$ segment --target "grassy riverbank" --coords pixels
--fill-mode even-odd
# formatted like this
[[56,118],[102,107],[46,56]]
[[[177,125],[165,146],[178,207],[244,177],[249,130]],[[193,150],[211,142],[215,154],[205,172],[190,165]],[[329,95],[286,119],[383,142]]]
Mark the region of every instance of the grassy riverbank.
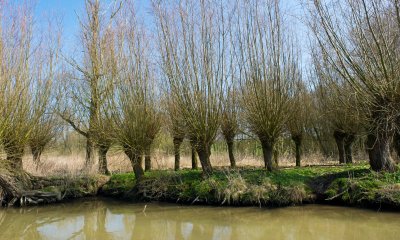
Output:
[[[383,206],[395,209],[400,209],[400,171],[395,173],[377,173],[370,171],[368,165],[348,165],[344,166],[323,166],[283,169],[270,173],[262,169],[255,169],[245,168],[232,170],[228,169],[217,169],[209,179],[202,179],[201,171],[183,170],[177,172],[163,170],[147,172],[143,180],[137,187],[142,200],[177,202],[195,204],[231,205],[235,206],[244,205],[269,206],[284,206],[316,202],[367,207],[379,207]],[[136,185],[133,173],[114,174],[109,181],[102,187],[100,194],[115,197],[136,198],[138,194],[133,195],[128,193]]]

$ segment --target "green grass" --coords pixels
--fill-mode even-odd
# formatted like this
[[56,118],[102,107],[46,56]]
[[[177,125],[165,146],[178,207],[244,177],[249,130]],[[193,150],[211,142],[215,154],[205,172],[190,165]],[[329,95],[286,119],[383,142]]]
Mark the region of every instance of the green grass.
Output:
[[113,195],[117,196],[129,191],[130,190],[134,187],[136,182],[135,180],[134,173],[122,173],[120,174],[116,174],[112,175],[109,181],[103,186],[101,192],[102,190],[103,194],[113,196]]
[[[315,201],[330,202],[336,202],[347,205],[368,206],[385,204],[394,207],[400,206],[400,171],[395,173],[377,173],[370,171],[368,165],[345,165],[343,166],[322,166],[281,169],[273,172],[268,172],[264,169],[244,168],[232,170],[226,169],[216,169],[212,175],[207,179],[202,178],[201,170],[182,170],[177,172],[169,170],[157,170],[145,173],[144,179],[139,186],[140,192],[149,200],[212,204],[237,205],[283,206]],[[130,173],[114,174],[109,181],[102,189],[107,195],[121,196],[135,186],[134,174]]]

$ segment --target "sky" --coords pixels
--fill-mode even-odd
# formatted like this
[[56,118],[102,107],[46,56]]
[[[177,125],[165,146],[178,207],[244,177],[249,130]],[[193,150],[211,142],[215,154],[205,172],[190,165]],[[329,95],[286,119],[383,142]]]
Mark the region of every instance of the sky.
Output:
[[[62,21],[63,33],[63,47],[65,51],[69,52],[73,51],[77,44],[77,38],[79,34],[80,28],[78,19],[84,14],[85,6],[85,0],[36,0],[35,13],[36,20],[43,19],[42,17],[48,18],[48,16],[55,16],[60,17]],[[150,0],[136,0],[136,8],[138,12],[144,15],[149,15],[150,9]],[[112,4],[115,0],[102,0],[106,4]],[[153,21],[149,19],[144,19],[149,21]]]
[[[78,38],[80,29],[78,17],[80,17],[84,14],[85,4],[84,6],[85,0],[35,0],[36,2],[35,13],[37,22],[41,19],[47,19],[51,16],[56,16],[61,19],[62,23],[63,37],[63,52],[69,54],[74,53],[79,45]],[[309,61],[307,30],[306,26],[300,22],[299,18],[304,14],[304,10],[301,6],[301,0],[281,0],[281,5],[289,18],[291,23],[290,24],[295,33],[299,42],[299,46],[302,52],[303,64]],[[137,13],[142,16],[145,24],[150,24],[154,21],[151,17],[151,0],[137,0],[135,1]],[[106,5],[111,4],[116,0],[101,0]]]
[[35,16],[37,21],[43,17],[47,18],[51,16],[55,15],[61,18],[62,22],[64,41],[64,48],[72,49],[74,43],[79,32],[79,24],[77,16],[83,14],[84,4],[84,0],[37,0],[35,11]]

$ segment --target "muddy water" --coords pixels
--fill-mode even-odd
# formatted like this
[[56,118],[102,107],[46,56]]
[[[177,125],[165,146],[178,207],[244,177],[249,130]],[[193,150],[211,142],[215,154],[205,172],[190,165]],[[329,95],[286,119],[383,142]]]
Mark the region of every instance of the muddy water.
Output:
[[386,239],[400,239],[400,213],[387,213],[340,207],[313,205],[277,209],[237,208],[171,205],[167,204],[135,204],[102,199],[48,206],[19,209],[10,209],[0,210],[0,239],[155,239],[277,239]]

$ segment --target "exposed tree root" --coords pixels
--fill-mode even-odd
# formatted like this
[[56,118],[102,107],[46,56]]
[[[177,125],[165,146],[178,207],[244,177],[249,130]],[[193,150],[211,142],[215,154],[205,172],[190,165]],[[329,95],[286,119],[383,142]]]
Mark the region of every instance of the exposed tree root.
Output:
[[109,180],[109,177],[100,175],[92,176],[86,176],[70,177],[66,176],[62,177],[45,177],[33,176],[24,171],[10,170],[10,167],[0,166],[0,202],[1,206],[22,206],[44,204],[58,202],[68,199],[90,196],[95,196],[100,188]]
[[15,173],[3,169],[0,173],[0,185],[1,189],[0,200],[2,206],[12,206],[16,205],[18,206],[35,205],[43,203],[50,203],[54,202],[61,201],[63,197],[60,192],[47,192],[36,190],[29,189],[32,187],[31,180],[32,176],[30,176],[24,172],[20,173]]

